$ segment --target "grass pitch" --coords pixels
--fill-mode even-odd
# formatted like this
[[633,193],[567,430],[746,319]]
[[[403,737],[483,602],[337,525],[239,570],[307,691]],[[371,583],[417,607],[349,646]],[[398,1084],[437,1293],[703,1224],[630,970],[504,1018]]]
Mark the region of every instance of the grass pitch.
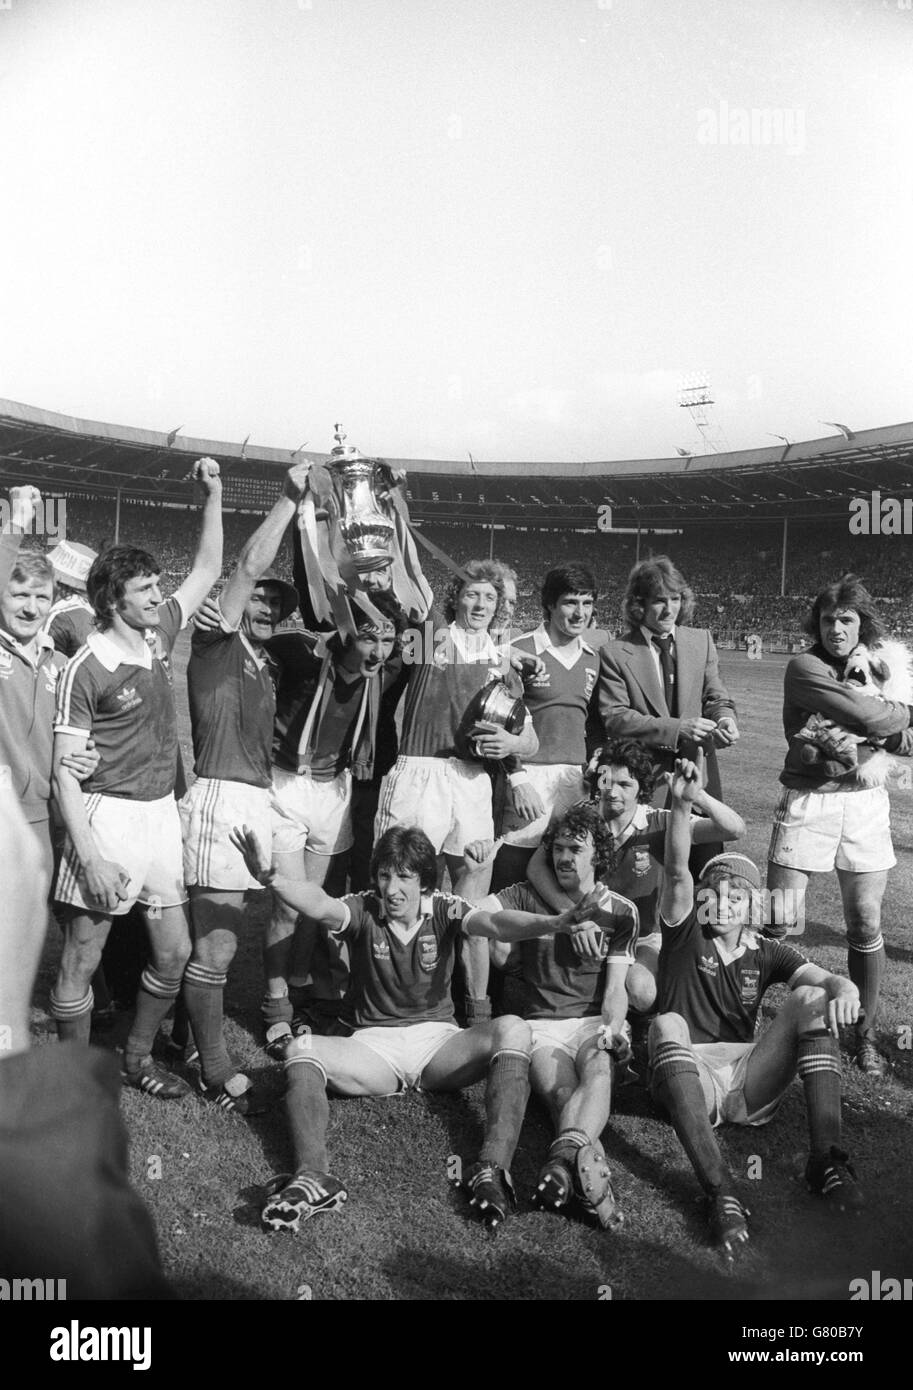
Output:
[[[573,1217],[534,1212],[529,1199],[551,1135],[542,1111],[531,1101],[513,1170],[520,1206],[494,1239],[470,1216],[466,1202],[446,1181],[450,1156],[474,1156],[482,1126],[482,1085],[455,1096],[408,1096],[377,1100],[331,1100],[330,1150],[333,1169],[348,1185],[349,1202],[342,1214],[315,1219],[298,1237],[263,1233],[258,1222],[259,1187],[271,1174],[288,1170],[291,1160],[281,1104],[281,1075],[260,1050],[259,933],[266,904],[256,903],[231,974],[226,1000],[228,1042],[236,1060],[271,1092],[276,1102],[264,1117],[247,1122],[204,1105],[196,1096],[168,1104],[125,1090],[122,1107],[131,1138],[132,1176],[155,1218],[166,1271],[182,1299],[253,1300],[701,1300],[847,1298],[849,1279],[880,1269],[884,1277],[909,1275],[913,1266],[913,1187],[909,1180],[913,1088],[910,901],[913,896],[913,794],[891,788],[896,866],[890,878],[883,919],[888,959],[879,1029],[892,1069],[884,1083],[867,1082],[845,1062],[845,1139],[870,1199],[864,1219],[836,1219],[807,1194],[800,1178],[807,1145],[801,1086],[794,1082],[773,1124],[757,1130],[724,1128],[720,1140],[753,1214],[751,1247],[730,1271],[707,1246],[696,1181],[670,1126],[657,1118],[644,1089],[622,1089],[604,1140],[626,1218],[620,1234],[607,1234]],[[780,717],[785,656],[749,662],[742,654],[722,653],[723,674],[740,712],[741,743],[720,757],[725,795],[749,826],[739,848],[764,864],[784,747]],[[803,946],[821,966],[846,973],[846,947],[836,878],[813,880]],[[42,1024],[59,947],[52,932],[40,974],[35,1013],[39,1045],[56,1045]],[[189,754],[189,734],[183,688],[186,636],[178,647],[182,745]]]

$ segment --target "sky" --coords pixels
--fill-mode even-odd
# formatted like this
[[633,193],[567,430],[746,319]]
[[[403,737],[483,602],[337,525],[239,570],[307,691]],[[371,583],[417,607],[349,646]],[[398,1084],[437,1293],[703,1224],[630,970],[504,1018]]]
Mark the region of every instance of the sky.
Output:
[[716,443],[737,449],[833,434],[825,420],[864,429],[913,419],[913,0],[130,0],[0,0],[0,397],[85,418],[255,445],[329,450],[336,420],[365,452],[404,458],[565,461],[661,457],[703,448],[693,419],[679,404],[681,387],[709,383]]

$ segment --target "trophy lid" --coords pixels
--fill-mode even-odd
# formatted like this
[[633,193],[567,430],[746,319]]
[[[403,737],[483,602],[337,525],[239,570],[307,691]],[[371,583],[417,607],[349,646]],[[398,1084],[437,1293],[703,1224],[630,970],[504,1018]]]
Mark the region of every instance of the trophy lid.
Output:
[[345,444],[346,435],[341,424],[337,422],[335,426],[335,438],[337,442],[330,452],[330,458],[334,463],[365,462],[372,462],[364,456],[357,447]]

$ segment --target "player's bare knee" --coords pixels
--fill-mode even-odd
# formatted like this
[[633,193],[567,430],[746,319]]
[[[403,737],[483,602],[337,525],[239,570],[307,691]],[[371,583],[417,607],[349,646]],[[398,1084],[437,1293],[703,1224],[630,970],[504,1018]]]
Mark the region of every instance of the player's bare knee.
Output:
[[492,1032],[492,1051],[511,1050],[530,1053],[531,1045],[531,1031],[528,1024],[518,1016],[506,1015],[492,1020],[490,1025]]
[[635,963],[628,971],[625,984],[629,1008],[638,1013],[647,1013],[652,1008],[656,998],[656,980],[645,966]]
[[674,1013],[665,1013],[657,1016],[651,1025],[648,1037],[649,1045],[651,1049],[662,1043],[671,1041],[680,1042],[690,1046],[691,1042],[690,1032],[687,1024],[681,1015]]
[[798,1027],[802,1030],[812,1027],[821,1022],[826,1012],[827,996],[823,989],[815,986],[800,986],[792,991],[783,1008],[794,1016]]

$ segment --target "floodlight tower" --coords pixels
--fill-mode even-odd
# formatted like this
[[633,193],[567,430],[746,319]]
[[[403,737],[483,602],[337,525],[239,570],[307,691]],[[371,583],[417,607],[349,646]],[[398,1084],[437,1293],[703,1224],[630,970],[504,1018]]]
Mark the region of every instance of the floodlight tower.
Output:
[[679,395],[679,406],[687,410],[702,442],[704,452],[708,454],[716,454],[728,451],[728,445],[721,429],[711,417],[710,408],[715,403],[706,373],[695,373],[683,380]]

